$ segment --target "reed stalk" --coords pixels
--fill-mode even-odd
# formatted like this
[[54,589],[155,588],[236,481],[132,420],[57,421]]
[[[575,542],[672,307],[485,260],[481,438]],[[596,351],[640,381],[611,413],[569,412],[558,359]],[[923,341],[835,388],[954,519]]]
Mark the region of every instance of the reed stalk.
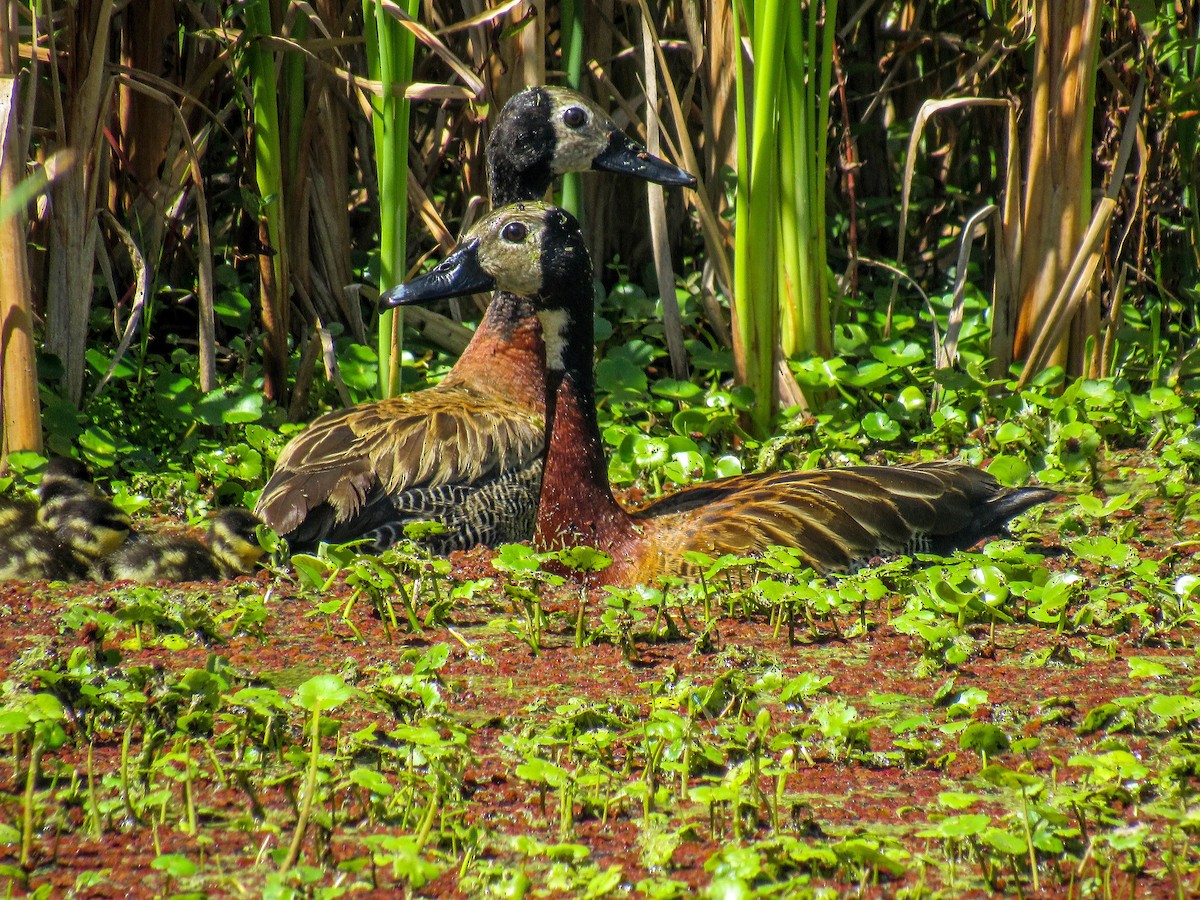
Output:
[[[778,401],[775,356],[778,347],[786,358],[803,352],[824,356],[831,354],[829,282],[825,230],[825,174],[834,29],[826,24],[836,18],[837,0],[802,5],[784,0],[747,0],[743,9],[753,68],[740,52],[736,60],[738,156],[739,162],[735,208],[734,347],[737,376],[756,393],[750,419],[761,434],[766,431]],[[741,46],[743,22],[735,18],[736,46]]]
[[[378,174],[378,198],[380,213],[380,262],[379,283],[385,287],[399,284],[406,274],[407,182],[410,104],[404,94],[412,79],[415,38],[386,7],[392,4],[363,0],[365,35],[370,78],[381,83],[381,93],[370,97]],[[386,398],[399,392],[402,322],[400,310],[382,313],[377,328],[380,396]],[[417,0],[405,0],[402,8],[410,18],[415,18],[419,7]]]
[[[568,85],[577,91],[581,89],[584,51],[584,36],[583,23],[578,3],[574,0],[563,0],[560,4],[560,23],[563,64]],[[567,173],[563,178],[561,206],[571,212],[581,224],[584,222],[582,204],[582,186],[580,173]]]
[[256,188],[259,193],[259,238],[264,250],[259,263],[261,314],[265,338],[264,357],[264,388],[267,397],[281,404],[286,401],[288,353],[289,301],[287,251],[283,185],[286,165],[280,129],[279,88],[274,56],[267,40],[273,35],[270,6],[265,0],[245,4],[242,10],[246,34],[245,63],[251,86]]

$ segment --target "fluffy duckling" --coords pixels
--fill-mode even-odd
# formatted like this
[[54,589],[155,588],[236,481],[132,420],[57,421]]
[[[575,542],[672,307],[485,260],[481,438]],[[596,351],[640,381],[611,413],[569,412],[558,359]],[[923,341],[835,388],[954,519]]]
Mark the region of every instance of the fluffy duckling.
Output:
[[98,493],[83,462],[67,458],[55,458],[47,465],[38,488],[39,504],[16,500],[0,502],[0,581],[76,580],[88,578],[99,560],[120,546],[130,534],[129,517]]
[[75,551],[94,561],[109,555],[124,543],[131,533],[130,517],[104,497],[95,486],[85,465],[79,460],[59,457],[49,461],[37,491],[40,503],[37,512],[37,521]]
[[0,535],[6,534],[12,531],[23,530],[36,523],[37,517],[37,505],[24,501],[6,497],[0,499]]
[[53,529],[39,522],[36,507],[15,504],[0,510],[0,522],[9,522],[9,527],[0,529],[0,581],[78,580],[88,578],[98,557],[112,542],[114,534],[120,534],[123,541],[128,532],[128,519],[117,511],[121,518],[114,522],[114,507],[102,498],[77,497],[59,506],[54,517],[59,528]]
[[180,582],[223,580],[252,572],[264,552],[258,541],[256,528],[261,522],[246,509],[227,509],[219,512],[212,518],[205,543],[180,534],[161,533],[137,535],[104,560],[101,567],[103,577],[109,580],[128,580],[146,583],[163,581]]

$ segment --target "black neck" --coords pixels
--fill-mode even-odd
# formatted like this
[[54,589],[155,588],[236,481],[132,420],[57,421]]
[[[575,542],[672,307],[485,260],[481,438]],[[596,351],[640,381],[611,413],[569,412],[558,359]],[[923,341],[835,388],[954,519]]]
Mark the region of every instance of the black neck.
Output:
[[548,165],[519,171],[507,164],[496,164],[489,159],[490,200],[493,210],[515,203],[542,200],[549,189],[553,176]]

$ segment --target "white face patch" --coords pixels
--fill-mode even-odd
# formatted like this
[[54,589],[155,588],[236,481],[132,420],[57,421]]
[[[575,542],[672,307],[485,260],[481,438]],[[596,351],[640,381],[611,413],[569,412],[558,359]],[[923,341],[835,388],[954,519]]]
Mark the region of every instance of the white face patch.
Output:
[[[542,261],[548,243],[570,220],[563,211],[544,203],[531,202],[512,205],[493,212],[478,223],[464,240],[476,240],[480,243],[477,251],[479,264],[495,281],[498,289],[534,300],[535,307],[539,305],[537,298],[543,293]],[[547,368],[559,371],[565,370],[565,340],[571,321],[571,312],[560,304],[556,308],[536,310],[542,326],[547,356]],[[574,257],[586,267],[586,260],[578,260],[577,254],[585,252],[570,244],[555,249],[561,264]],[[592,291],[591,283],[581,276],[580,291]]]
[[554,310],[541,310],[537,314],[542,325],[543,335],[546,351],[546,365],[547,369],[558,371],[565,370],[564,352],[566,335],[570,320],[570,313],[562,308]]
[[[553,162],[553,170],[556,175],[572,172],[591,171],[593,160],[608,147],[610,133],[616,126],[608,116],[589,102],[572,93],[564,95],[551,88],[547,88],[551,98],[550,122],[555,132],[557,144]],[[573,128],[566,123],[573,109],[582,110],[587,119]]]
[[[542,242],[544,235],[543,218],[546,208],[544,204],[526,203],[508,207],[490,214],[471,233],[480,237],[478,255],[480,266],[495,279],[497,289],[526,297],[534,297],[541,291],[542,283],[541,261],[542,255]],[[523,240],[513,241],[505,236],[506,229],[515,222],[525,226],[526,232]]]

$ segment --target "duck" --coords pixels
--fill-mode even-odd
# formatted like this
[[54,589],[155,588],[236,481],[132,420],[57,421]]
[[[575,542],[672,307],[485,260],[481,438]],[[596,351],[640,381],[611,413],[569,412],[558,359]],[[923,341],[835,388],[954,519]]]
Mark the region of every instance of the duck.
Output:
[[143,583],[224,580],[253,572],[264,552],[257,538],[257,528],[261,521],[248,510],[231,508],[218,511],[210,521],[206,543],[181,534],[165,533],[139,533],[101,562],[100,577],[104,580],[127,580]]
[[[811,568],[825,574],[851,571],[877,558],[915,552],[946,554],[1002,532],[1010,518],[1057,496],[1053,490],[1003,487],[991,475],[967,464],[945,461],[745,474],[692,486],[630,511],[613,498],[594,403],[592,265],[577,222],[567,211],[544,203],[521,203],[493,212],[475,225],[441,264],[426,274],[381,295],[381,308],[420,303],[491,289],[517,292],[530,300],[543,327],[547,382],[546,455],[533,546],[544,551],[586,545],[605,552],[613,560],[608,567],[583,577],[595,584],[622,586],[659,583],[664,578],[696,579],[702,572],[689,555],[694,551],[708,556],[760,554],[772,545],[794,548]],[[502,381],[506,373],[499,367],[492,377]]]
[[[362,550],[379,552],[404,537],[407,524],[431,520],[443,527],[422,540],[431,552],[443,554],[481,544],[489,546],[532,539],[544,457],[545,415],[544,347],[535,310],[519,293],[499,292],[493,297],[467,348],[439,384],[428,389],[328,413],[318,418],[286,445],[256,504],[255,514],[287,541],[292,552],[312,552],[322,543],[362,542]],[[566,172],[596,170],[622,174],[662,185],[696,185],[694,176],[654,156],[624,134],[607,115],[575,91],[542,85],[519,92],[504,105],[486,148],[492,206],[543,198],[555,177]]]

